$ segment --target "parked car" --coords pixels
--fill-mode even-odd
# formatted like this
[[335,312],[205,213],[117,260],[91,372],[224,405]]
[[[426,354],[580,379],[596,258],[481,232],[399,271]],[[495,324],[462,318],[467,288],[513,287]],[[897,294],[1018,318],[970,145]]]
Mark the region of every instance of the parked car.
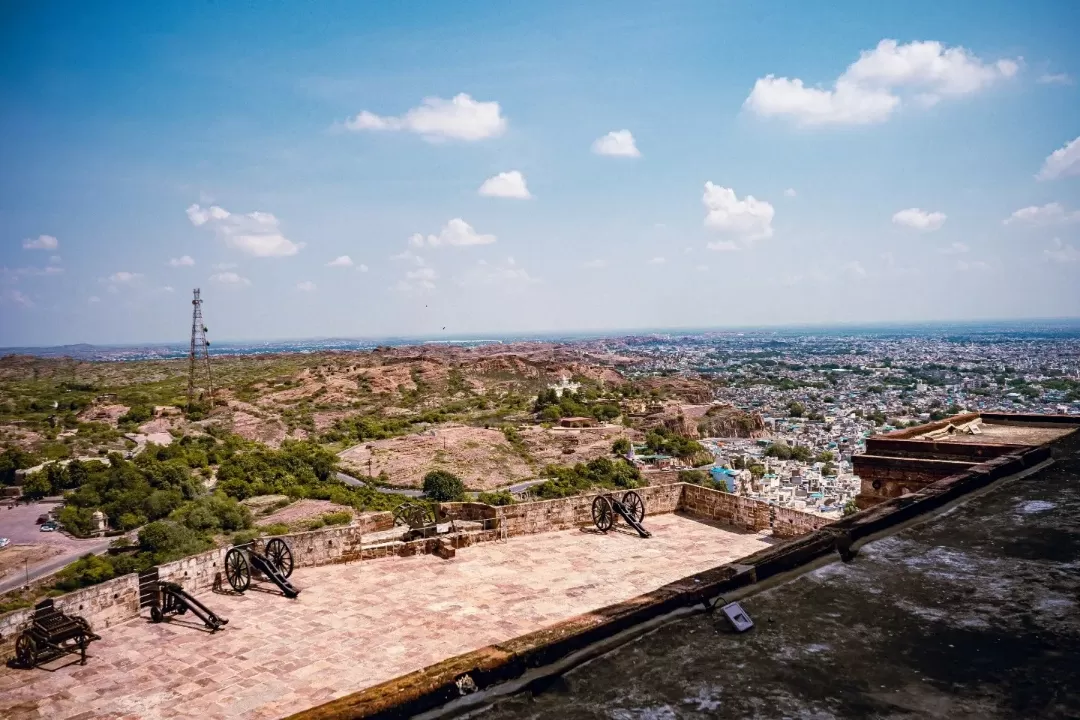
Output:
[[55,521],[49,521],[41,525],[40,530],[42,532],[53,532],[57,531],[59,526]]
[[9,538],[4,537],[0,537],[0,548],[6,547],[6,546],[10,544],[10,542]]

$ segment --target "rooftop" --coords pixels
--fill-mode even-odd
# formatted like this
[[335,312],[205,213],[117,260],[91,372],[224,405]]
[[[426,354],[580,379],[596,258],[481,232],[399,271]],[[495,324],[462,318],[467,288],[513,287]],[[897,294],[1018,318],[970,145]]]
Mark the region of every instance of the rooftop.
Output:
[[1009,479],[957,506],[897,533],[865,544],[850,565],[835,561],[771,589],[740,600],[757,625],[745,634],[733,634],[720,615],[697,614],[677,621],[566,674],[544,693],[518,695],[498,702],[480,718],[602,717],[759,718],[789,717],[1074,718],[1080,715],[1080,615],[1077,611],[1080,584],[1080,440],[1078,433],[1054,445],[1055,463],[1026,476]]
[[654,535],[646,542],[632,532],[598,533],[587,528],[528,535],[460,549],[451,563],[430,554],[296,569],[292,579],[303,591],[296,600],[253,590],[244,595],[199,593],[197,597],[216,613],[231,620],[225,630],[212,635],[182,617],[159,625],[140,617],[106,629],[90,648],[88,664],[79,668],[73,655],[46,665],[55,672],[0,668],[0,716],[11,719],[133,716],[145,719],[182,717],[277,718],[400,676],[462,652],[511,639],[584,613],[646,593],[678,579],[755,552],[775,542],[771,538],[673,514],[649,516],[644,523]]

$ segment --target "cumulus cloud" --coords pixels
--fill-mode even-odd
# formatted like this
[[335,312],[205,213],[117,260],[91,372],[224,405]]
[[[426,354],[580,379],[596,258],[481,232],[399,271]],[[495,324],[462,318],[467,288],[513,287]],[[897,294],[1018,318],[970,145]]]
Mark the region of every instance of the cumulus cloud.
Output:
[[247,286],[251,284],[250,280],[234,272],[229,271],[227,272],[221,272],[210,276],[210,280],[226,285],[239,286]]
[[939,212],[929,212],[916,208],[909,208],[895,213],[892,217],[892,222],[897,225],[917,230],[923,232],[931,232],[941,228],[947,218],[946,214]]
[[731,250],[748,245],[756,240],[770,238],[773,233],[772,223],[775,212],[772,204],[749,195],[740,200],[733,189],[715,185],[711,182],[706,182],[702,200],[708,211],[704,221],[706,227],[728,236],[728,239],[708,243],[708,248],[715,250]]
[[901,91],[910,91],[916,103],[925,107],[934,105],[944,97],[965,95],[979,91],[1001,79],[1014,76],[1019,71],[1019,61],[1008,59],[985,62],[963,47],[947,47],[938,41],[919,41],[903,44],[884,38],[874,49],[861,52],[859,59],[849,66],[830,88],[807,87],[801,79],[768,75],[757,80],[743,107],[763,117],[786,116],[803,125],[854,125],[884,122],[903,102]]
[[[425,260],[420,256],[408,249],[401,253],[391,256],[391,260],[403,261],[412,264],[419,266],[425,265]],[[422,242],[423,237],[419,235],[415,235],[414,237],[420,237]]]
[[325,264],[328,267],[352,267],[354,264],[350,256],[346,255],[342,255]]
[[1080,175],[1080,137],[1077,137],[1059,149],[1054,151],[1046,158],[1040,172],[1035,176],[1039,180],[1049,180],[1076,175]]
[[1043,251],[1044,259],[1049,262],[1066,263],[1075,263],[1080,262],[1080,251],[1071,244],[1063,243],[1060,239],[1055,237],[1051,242],[1051,248]]
[[100,298],[97,296],[90,296],[88,299],[88,303],[96,303],[100,302]]
[[212,266],[213,269],[218,271],[227,270],[233,269],[237,267],[236,263],[225,262],[223,263],[217,263]]
[[861,278],[866,276],[867,272],[863,265],[858,261],[851,261],[842,265],[841,269],[853,276]]
[[624,130],[612,131],[594,141],[591,147],[593,153],[600,155],[623,157],[640,157],[641,155],[630,130]]
[[365,264],[361,264],[356,267],[356,271],[366,273],[369,269],[367,265]]
[[446,246],[469,246],[490,244],[497,241],[494,235],[477,233],[472,226],[460,218],[454,218],[447,223],[438,235],[430,235],[424,236],[418,233],[413,235],[409,238],[409,245],[413,247],[420,247],[426,245],[431,247]]
[[256,211],[245,214],[232,213],[217,206],[203,208],[196,204],[187,208],[187,214],[191,222],[196,226],[208,225],[230,247],[257,257],[281,257],[294,255],[304,247],[304,243],[295,243],[287,238],[282,233],[279,220],[271,213]]
[[648,262],[648,264],[658,265],[666,262],[666,258],[659,256],[651,258]]
[[515,170],[507,172],[502,172],[484,181],[478,191],[481,196],[521,199],[528,199],[532,197],[526,185],[526,181],[521,172]]
[[308,281],[301,281],[296,285],[296,289],[303,292],[311,292],[315,291],[317,286],[314,282]]
[[1062,225],[1080,221],[1080,211],[1067,211],[1060,203],[1052,202],[1041,206],[1029,206],[1015,211],[1003,223],[1007,225],[1046,226]]
[[961,242],[952,242],[949,246],[939,249],[939,253],[947,255],[955,255],[967,253],[971,249],[967,245]]
[[27,295],[16,289],[12,288],[4,291],[0,298],[6,304],[12,305],[25,308],[29,308],[34,307],[34,303]]
[[425,98],[420,106],[411,109],[401,116],[380,116],[365,110],[344,123],[346,128],[353,131],[405,131],[419,134],[426,140],[435,142],[449,139],[468,141],[475,141],[501,135],[507,127],[507,119],[502,115],[499,103],[494,101],[486,102],[475,101],[469,94],[461,93],[449,100],[436,97]]
[[1058,73],[1054,74],[1050,73],[1043,73],[1036,79],[1036,83],[1043,84],[1070,85],[1074,84],[1072,79],[1067,73]]
[[797,196],[797,191],[792,188],[787,188],[784,192],[785,197],[793,198]]
[[436,289],[435,281],[438,277],[437,273],[433,268],[427,267],[420,267],[414,270],[407,271],[403,279],[398,282],[397,289],[406,292],[425,292],[432,291]]
[[107,278],[107,282],[114,284],[130,284],[142,278],[142,274],[123,271],[118,271]]
[[185,255],[178,258],[171,258],[168,263],[172,267],[194,266],[195,262],[192,257]]
[[61,256],[57,255],[52,255],[49,259],[49,263],[54,264],[58,264],[62,262],[62,260]]
[[167,286],[162,286],[160,289],[161,291],[167,293],[171,293],[175,292],[174,288],[171,286],[165,285]]
[[58,246],[58,241],[56,237],[48,235],[40,235],[36,238],[23,240],[22,245],[23,249],[36,250],[55,250]]
[[478,261],[476,269],[472,274],[466,277],[464,284],[499,285],[511,287],[519,287],[536,283],[538,280],[530,275],[527,271],[516,263],[513,257],[509,257],[503,262],[491,264],[484,260]]
[[593,259],[583,263],[582,267],[588,269],[598,269],[607,267],[607,261],[602,259]]

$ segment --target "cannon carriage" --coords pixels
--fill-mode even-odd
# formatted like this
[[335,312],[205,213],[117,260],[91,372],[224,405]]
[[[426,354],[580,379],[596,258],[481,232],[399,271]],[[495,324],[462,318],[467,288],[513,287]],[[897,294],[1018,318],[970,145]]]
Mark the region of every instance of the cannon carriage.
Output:
[[287,598],[296,598],[301,590],[291,584],[288,579],[294,570],[294,558],[288,545],[282,538],[271,538],[263,547],[261,540],[256,539],[251,542],[235,546],[228,551],[225,558],[225,567],[226,577],[231,587],[239,594],[245,591],[251,586],[253,571],[275,584]]
[[61,656],[76,652],[80,654],[80,664],[86,664],[86,651],[91,641],[101,639],[92,631],[88,622],[80,616],[66,614],[55,608],[53,599],[47,599],[36,606],[30,627],[20,633],[16,641],[16,663],[25,668],[32,668]]
[[643,538],[651,538],[651,533],[644,528],[641,523],[645,516],[645,507],[643,499],[635,491],[631,490],[623,494],[621,499],[616,498],[614,493],[607,493],[596,496],[592,504],[592,516],[595,526],[602,532],[608,532],[620,517]]
[[394,525],[408,527],[407,540],[422,538],[431,537],[437,534],[437,519],[431,505],[419,501],[407,500],[393,510]]

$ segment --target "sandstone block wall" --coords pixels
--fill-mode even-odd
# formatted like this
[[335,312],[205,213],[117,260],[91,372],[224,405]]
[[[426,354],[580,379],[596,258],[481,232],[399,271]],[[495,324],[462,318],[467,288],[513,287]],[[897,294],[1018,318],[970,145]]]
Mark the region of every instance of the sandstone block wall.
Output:
[[[586,495],[497,507],[495,511],[499,526],[510,536],[562,530],[592,524],[591,508],[595,498],[600,492]],[[678,507],[682,492],[682,484],[668,484],[635,489],[645,504],[646,514],[651,515],[674,512]],[[617,491],[615,495],[619,498],[626,491]]]
[[760,531],[770,528],[769,504],[763,502],[726,493],[691,484],[683,485],[682,497],[678,509],[689,514],[713,520],[751,531]]

